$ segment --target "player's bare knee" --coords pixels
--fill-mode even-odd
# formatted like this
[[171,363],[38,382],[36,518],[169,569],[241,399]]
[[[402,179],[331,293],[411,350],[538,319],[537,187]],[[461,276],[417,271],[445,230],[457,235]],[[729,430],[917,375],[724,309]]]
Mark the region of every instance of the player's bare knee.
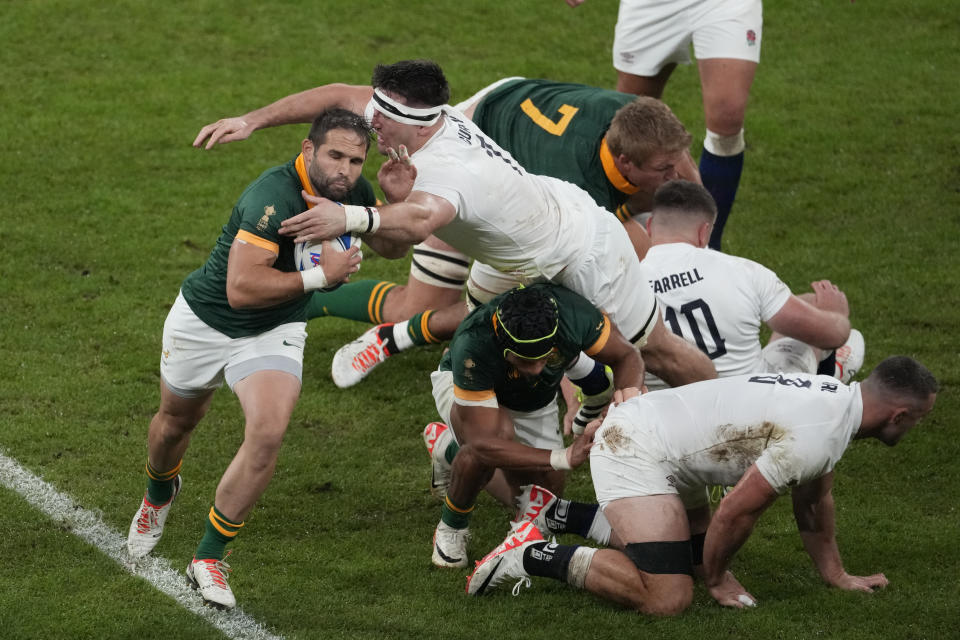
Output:
[[682,541],[663,541],[636,543],[627,543],[623,551],[641,573],[642,588],[631,589],[630,599],[635,609],[646,614],[660,616],[674,616],[680,614],[692,604],[693,592],[693,569],[690,539]]

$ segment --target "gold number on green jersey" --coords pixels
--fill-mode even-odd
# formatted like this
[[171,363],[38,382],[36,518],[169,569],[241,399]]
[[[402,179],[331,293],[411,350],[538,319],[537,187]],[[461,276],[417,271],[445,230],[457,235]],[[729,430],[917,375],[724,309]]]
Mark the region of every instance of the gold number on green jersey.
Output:
[[537,125],[549,133],[560,137],[565,131],[573,117],[580,109],[563,103],[556,111],[561,115],[560,120],[554,121],[546,116],[534,105],[532,101],[528,98],[521,105],[521,110]]

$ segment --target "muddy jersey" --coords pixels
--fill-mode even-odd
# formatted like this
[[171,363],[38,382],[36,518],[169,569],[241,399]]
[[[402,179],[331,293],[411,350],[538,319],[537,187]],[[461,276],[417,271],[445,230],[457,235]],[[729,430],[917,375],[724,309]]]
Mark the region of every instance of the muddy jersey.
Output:
[[756,463],[761,474],[778,493],[825,475],[833,469],[860,426],[863,408],[859,383],[844,385],[833,377],[804,374],[753,374],[706,381],[650,393],[632,399],[612,408],[597,435],[591,455],[642,456],[657,463],[657,469],[667,469],[667,479],[680,493],[711,485],[734,485],[752,464]]
[[[297,271],[294,261],[294,244],[291,238],[278,234],[281,222],[308,209],[300,190],[313,193],[301,154],[286,164],[269,169],[247,187],[241,195],[205,264],[187,276],[181,287],[183,295],[192,311],[206,324],[232,338],[254,335],[285,323],[306,321],[305,309],[311,294],[307,294],[271,307],[252,309],[235,309],[227,302],[226,277],[229,251],[235,237],[270,251],[278,257],[272,267],[285,272]],[[345,203],[372,206],[376,201],[372,185],[362,177],[344,199]]]
[[556,299],[559,313],[559,321],[554,350],[541,373],[535,378],[529,379],[519,376],[516,369],[504,360],[503,350],[494,334],[493,317],[496,309],[505,294],[496,297],[487,304],[478,308],[461,323],[451,341],[450,348],[441,361],[440,369],[453,371],[455,401],[459,404],[483,404],[495,397],[498,405],[517,411],[531,411],[544,407],[555,398],[565,371],[582,352],[592,355],[603,349],[610,335],[611,324],[608,318],[583,297],[559,285],[543,283],[530,286],[542,289]]
[[614,213],[623,221],[629,216],[623,204],[634,189],[613,165],[613,158],[603,143],[604,137],[617,110],[635,99],[634,95],[577,84],[535,79],[518,79],[503,84],[482,99],[474,110],[473,121],[494,140],[507,150],[531,173],[551,176],[574,183],[588,192],[598,205]]
[[[762,325],[779,312],[791,296],[789,288],[769,269],[753,261],[685,243],[671,243],[652,246],[643,260],[650,286],[661,305],[665,324],[671,331],[692,343],[711,358],[720,377],[757,372],[761,362],[760,330]],[[651,377],[648,385],[659,387],[663,385]]]

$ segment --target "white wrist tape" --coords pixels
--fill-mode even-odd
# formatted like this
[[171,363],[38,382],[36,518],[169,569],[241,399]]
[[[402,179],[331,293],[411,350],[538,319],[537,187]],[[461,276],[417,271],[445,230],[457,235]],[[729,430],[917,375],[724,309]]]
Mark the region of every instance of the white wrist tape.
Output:
[[380,228],[380,215],[378,209],[374,207],[366,207],[355,205],[343,205],[345,217],[346,227],[346,232],[359,234],[374,233]]
[[320,265],[316,267],[300,272],[303,283],[303,287],[305,293],[321,289],[327,286],[328,282],[323,269]]
[[550,463],[552,468],[555,470],[571,470],[572,468],[568,460],[567,453],[567,449],[556,449],[551,451]]

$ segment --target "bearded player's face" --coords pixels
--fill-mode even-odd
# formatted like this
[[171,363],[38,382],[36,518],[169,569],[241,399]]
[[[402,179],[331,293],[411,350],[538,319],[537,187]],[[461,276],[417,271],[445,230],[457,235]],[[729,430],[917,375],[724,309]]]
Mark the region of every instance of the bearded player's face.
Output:
[[331,129],[327,133],[323,143],[313,148],[313,152],[305,155],[308,176],[316,194],[331,200],[342,200],[355,185],[361,174],[367,151],[367,141],[354,131],[345,129]]

